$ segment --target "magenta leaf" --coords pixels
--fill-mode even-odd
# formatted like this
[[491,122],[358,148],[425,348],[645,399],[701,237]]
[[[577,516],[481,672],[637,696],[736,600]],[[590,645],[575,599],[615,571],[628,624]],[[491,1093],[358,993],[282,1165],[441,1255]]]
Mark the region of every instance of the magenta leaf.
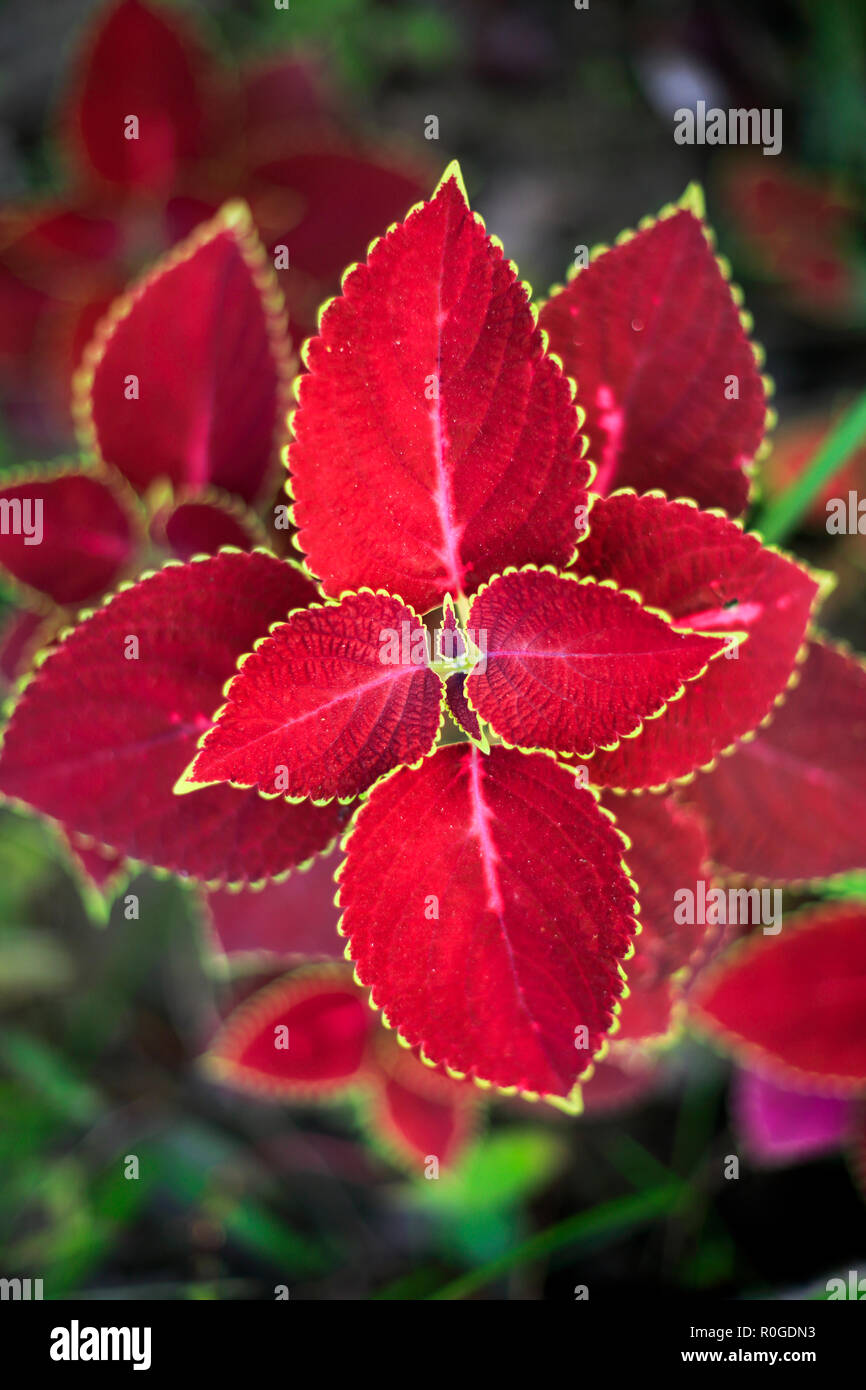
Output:
[[738,1070],[733,1081],[732,1111],[735,1127],[752,1159],[765,1165],[799,1161],[828,1152],[840,1147],[851,1125],[853,1110],[852,1102],[835,1096],[783,1087],[751,1070]]

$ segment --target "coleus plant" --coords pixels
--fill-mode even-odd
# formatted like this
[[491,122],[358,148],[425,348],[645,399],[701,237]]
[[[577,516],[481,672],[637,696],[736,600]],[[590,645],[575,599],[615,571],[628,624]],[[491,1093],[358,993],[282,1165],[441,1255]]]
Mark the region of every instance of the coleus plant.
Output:
[[[592,259],[535,314],[526,287],[469,207],[457,169],[449,169],[433,196],[371,247],[366,263],[351,268],[304,351],[287,462],[301,564],[264,552],[231,550],[165,567],[115,595],[49,652],[13,709],[0,760],[1,791],[130,858],[223,887],[276,879],[343,839],[337,879],[342,933],[359,982],[406,1045],[454,1075],[576,1109],[581,1085],[615,1033],[663,1037],[677,1019],[695,962],[715,944],[674,931],[659,885],[693,883],[708,854],[727,869],[774,879],[807,878],[863,865],[864,668],[809,634],[823,580],[740,525],[767,418],[766,388],[738,301],[714,255],[696,191]],[[165,404],[183,401],[205,430],[217,399],[200,378],[177,381],[178,360],[165,361],[161,391],[132,407],[144,433]],[[214,342],[213,362],[230,363],[242,336],[232,292],[222,319],[235,333]],[[790,830],[803,786],[827,811]],[[760,834],[741,832],[744,809],[760,817]],[[104,407],[124,409],[119,375]],[[811,717],[817,693],[835,720]],[[638,936],[638,895],[645,901],[646,930]]]

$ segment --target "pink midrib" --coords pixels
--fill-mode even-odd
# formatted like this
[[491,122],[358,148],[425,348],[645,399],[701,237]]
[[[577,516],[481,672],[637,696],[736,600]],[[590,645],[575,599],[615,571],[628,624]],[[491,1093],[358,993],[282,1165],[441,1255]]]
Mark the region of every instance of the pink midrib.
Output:
[[470,756],[470,789],[472,812],[471,828],[480,848],[488,908],[496,913],[502,929],[503,936],[507,944],[507,935],[504,922],[504,903],[497,872],[499,857],[490,828],[490,811],[483,798],[481,768],[479,759],[473,752]]
[[446,459],[449,442],[442,414],[441,362],[442,358],[442,328],[448,317],[442,307],[441,290],[447,236],[443,236],[437,285],[436,352],[436,396],[428,413],[431,425],[435,467],[435,487],[432,495],[443,540],[443,548],[437,552],[445,567],[447,589],[454,594],[462,593],[463,569],[459,551],[461,530],[456,521],[451,479]]

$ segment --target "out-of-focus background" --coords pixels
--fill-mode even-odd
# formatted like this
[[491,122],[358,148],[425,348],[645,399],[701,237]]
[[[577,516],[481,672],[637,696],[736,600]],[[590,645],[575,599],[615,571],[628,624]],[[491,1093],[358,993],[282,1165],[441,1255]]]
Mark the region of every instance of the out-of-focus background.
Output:
[[[140,919],[125,920],[122,895],[103,922],[50,829],[9,808],[0,814],[0,1273],[44,1278],[47,1297],[271,1299],[276,1284],[309,1299],[456,1297],[572,1298],[575,1285],[616,1293],[822,1296],[828,1276],[866,1265],[866,1210],[840,1150],[799,1165],[768,1167],[744,1159],[738,1180],[724,1179],[724,1156],[740,1152],[729,1109],[729,1064],[689,1038],[664,1053],[651,1086],[635,1085],[631,1103],[573,1118],[517,1102],[495,1101],[465,1159],[436,1183],[425,1179],[421,1162],[401,1162],[351,1104],[274,1106],[214,1084],[196,1064],[227,990],[207,951],[199,901],[187,886],[145,875],[134,881]],[[774,384],[779,423],[762,481],[766,495],[789,484],[863,381],[866,370],[866,9],[860,0],[591,0],[584,10],[565,0],[293,0],[286,11],[265,0],[194,0],[171,7],[202,26],[226,64],[294,56],[339,129],[432,188],[447,162],[459,157],[472,201],[540,297],[565,276],[577,246],[609,241],[701,180],[719,243],[744,291]],[[69,184],[55,118],[74,59],[101,4],[75,0],[0,8],[0,197],[8,205],[57,195]],[[74,448],[63,413],[43,406],[44,380],[73,364],[75,339],[21,346],[27,306],[0,326],[0,359],[24,367],[6,390],[0,429],[1,468],[49,460]],[[840,576],[823,623],[862,649],[866,640],[866,546],[860,536],[828,537],[820,504],[799,526],[797,551]],[[675,144],[673,111],[701,100],[709,106],[782,109],[782,152]],[[127,1155],[139,1158],[139,1180],[123,1175]],[[670,1197],[676,1178],[686,1178],[689,1198]]]

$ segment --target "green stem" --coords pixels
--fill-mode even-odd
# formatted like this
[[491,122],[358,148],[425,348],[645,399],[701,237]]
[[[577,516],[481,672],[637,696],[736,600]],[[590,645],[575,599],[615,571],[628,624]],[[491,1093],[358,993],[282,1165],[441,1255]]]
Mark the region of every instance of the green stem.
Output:
[[855,451],[866,439],[866,393],[863,393],[839,421],[824,441],[808,467],[788,491],[772,500],[757,518],[756,525],[767,543],[776,544],[787,537],[826,483],[845,465]]
[[496,1259],[463,1275],[430,1295],[432,1300],[457,1300],[472,1294],[493,1280],[521,1265],[542,1259],[555,1251],[653,1220],[675,1208],[690,1192],[687,1184],[677,1181],[599,1205],[571,1217],[532,1237]]

